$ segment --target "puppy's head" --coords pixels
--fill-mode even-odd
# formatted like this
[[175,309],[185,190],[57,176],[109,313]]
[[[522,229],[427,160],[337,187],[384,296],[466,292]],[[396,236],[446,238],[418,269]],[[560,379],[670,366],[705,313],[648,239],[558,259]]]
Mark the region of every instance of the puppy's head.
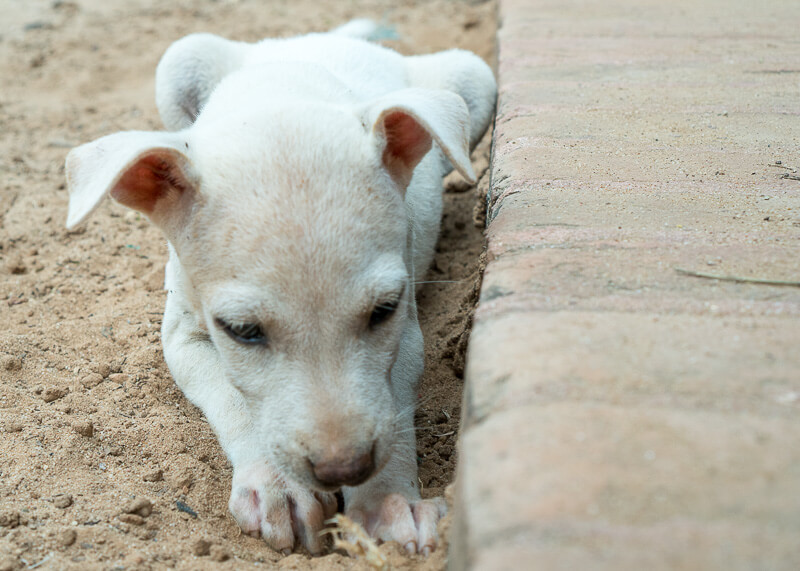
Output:
[[[415,371],[392,371],[401,353],[417,352],[409,226],[404,194],[416,168],[435,142],[468,179],[472,175],[467,154],[467,110],[460,97],[444,92],[409,89],[356,109],[317,105],[255,113],[231,112],[226,122],[198,120],[190,129],[177,133],[129,132],[108,136],[73,150],[66,161],[70,196],[68,227],[80,224],[107,194],[146,215],[163,230],[175,249],[189,283],[188,292],[218,354],[225,376],[245,397],[262,454],[296,480],[321,490],[359,484],[383,467],[391,455],[403,415],[414,414],[405,403]],[[404,354],[400,364],[413,363],[420,356]]]

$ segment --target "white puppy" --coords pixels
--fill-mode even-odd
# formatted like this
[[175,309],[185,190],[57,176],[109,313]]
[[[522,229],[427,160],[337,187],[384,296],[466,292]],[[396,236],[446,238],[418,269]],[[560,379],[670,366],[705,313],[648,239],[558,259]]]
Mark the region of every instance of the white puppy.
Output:
[[415,388],[423,368],[423,342],[417,318],[414,285],[432,260],[442,209],[441,179],[454,166],[466,179],[474,180],[468,154],[487,128],[494,109],[497,88],[489,67],[473,54],[457,50],[409,58],[357,38],[371,28],[361,20],[330,33],[245,44],[206,34],[186,36],[168,49],[157,69],[157,103],[163,122],[172,132],[120,132],[71,150],[66,165],[70,199],[67,227],[81,224],[106,195],[144,214],[164,232],[171,248],[166,277],[168,293],[162,332],[165,358],[179,387],[206,415],[234,468],[229,509],[245,532],[262,535],[271,547],[288,554],[299,541],[315,554],[324,548],[319,532],[337,507],[333,492],[342,489],[346,513],[380,541],[396,540],[410,552],[430,553],[437,545],[436,523],[444,512],[442,499],[419,499],[413,420]]

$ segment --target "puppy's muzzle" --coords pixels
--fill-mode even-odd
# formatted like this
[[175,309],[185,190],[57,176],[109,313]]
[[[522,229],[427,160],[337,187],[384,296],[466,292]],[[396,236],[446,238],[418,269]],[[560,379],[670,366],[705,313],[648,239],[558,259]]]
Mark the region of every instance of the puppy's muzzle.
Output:
[[309,456],[308,461],[317,480],[326,487],[337,488],[344,486],[356,486],[367,480],[375,470],[374,455],[375,446],[374,442],[367,445],[367,452],[361,452],[366,447],[361,447],[357,450],[352,449],[322,455],[313,459]]

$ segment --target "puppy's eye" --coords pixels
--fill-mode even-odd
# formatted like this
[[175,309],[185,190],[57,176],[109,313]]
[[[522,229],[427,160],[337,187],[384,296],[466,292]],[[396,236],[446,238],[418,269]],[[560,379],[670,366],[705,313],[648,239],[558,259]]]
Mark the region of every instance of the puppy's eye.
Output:
[[369,323],[369,328],[374,328],[389,320],[393,316],[397,309],[399,301],[393,301],[391,302],[387,302],[377,305],[373,310],[370,316]]
[[266,337],[260,325],[253,323],[232,324],[226,322],[218,318],[214,321],[216,321],[217,326],[224,330],[231,338],[240,343],[245,344],[266,344]]

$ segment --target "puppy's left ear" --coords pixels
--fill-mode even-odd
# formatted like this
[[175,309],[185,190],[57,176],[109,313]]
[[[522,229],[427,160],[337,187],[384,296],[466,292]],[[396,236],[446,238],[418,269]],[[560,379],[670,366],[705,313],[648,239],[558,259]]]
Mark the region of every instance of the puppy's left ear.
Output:
[[185,153],[188,144],[179,133],[129,131],[113,134],[75,148],[68,154],[65,167],[68,189],[70,196],[66,228],[73,228],[85,220],[99,205],[105,196],[109,195],[122,204],[144,214],[169,234],[173,226],[180,223],[194,201],[199,183],[199,177]]
[[469,159],[469,132],[470,120],[467,105],[461,97],[449,91],[417,88],[410,88],[393,92],[374,101],[365,112],[365,117],[371,127],[373,135],[382,147],[382,161],[386,169],[404,190],[411,180],[415,167],[430,150],[434,141],[449,161],[468,182],[474,183],[476,178]]

